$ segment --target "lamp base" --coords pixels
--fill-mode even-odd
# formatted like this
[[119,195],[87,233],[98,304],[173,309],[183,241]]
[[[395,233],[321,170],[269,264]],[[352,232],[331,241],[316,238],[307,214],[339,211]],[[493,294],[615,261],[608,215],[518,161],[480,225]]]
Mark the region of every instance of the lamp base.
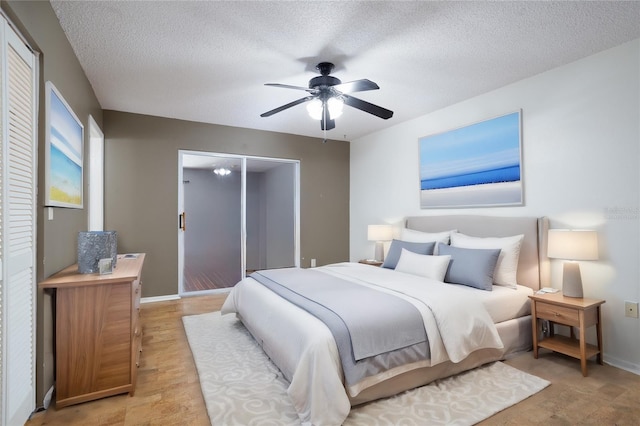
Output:
[[375,255],[374,259],[378,261],[383,262],[384,260],[384,243],[381,241],[377,241],[375,247]]
[[578,262],[565,262],[563,268],[563,286],[562,290],[564,296],[578,298],[583,298],[583,289],[580,270]]

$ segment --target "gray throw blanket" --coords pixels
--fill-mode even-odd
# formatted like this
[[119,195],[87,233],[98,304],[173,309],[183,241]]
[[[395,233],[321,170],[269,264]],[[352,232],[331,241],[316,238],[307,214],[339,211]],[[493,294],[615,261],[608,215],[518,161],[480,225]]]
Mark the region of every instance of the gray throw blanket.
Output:
[[260,271],[253,273],[251,277],[282,297],[320,319],[325,323],[332,333],[336,342],[347,384],[352,385],[367,377],[406,363],[430,358],[429,347],[422,317],[418,310],[410,303],[402,298],[342,279],[316,270],[293,268]]

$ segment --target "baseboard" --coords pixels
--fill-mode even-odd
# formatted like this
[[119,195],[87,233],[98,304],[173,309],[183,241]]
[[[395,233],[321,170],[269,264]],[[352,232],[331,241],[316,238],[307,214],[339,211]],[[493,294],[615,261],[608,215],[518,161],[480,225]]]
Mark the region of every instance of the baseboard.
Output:
[[141,298],[141,302],[142,304],[146,303],[159,302],[175,300],[179,300],[180,298],[179,294],[175,294],[173,295],[158,296],[152,297],[145,297]]
[[219,289],[200,291],[194,291],[186,293],[181,296],[178,294],[161,296],[149,297],[145,297],[141,298],[141,303],[148,303],[178,300],[184,297],[207,295],[218,293],[227,293],[231,291],[231,288],[223,288]]
[[610,356],[606,356],[605,363],[617,368],[625,370],[635,374],[640,375],[640,365],[636,364]]

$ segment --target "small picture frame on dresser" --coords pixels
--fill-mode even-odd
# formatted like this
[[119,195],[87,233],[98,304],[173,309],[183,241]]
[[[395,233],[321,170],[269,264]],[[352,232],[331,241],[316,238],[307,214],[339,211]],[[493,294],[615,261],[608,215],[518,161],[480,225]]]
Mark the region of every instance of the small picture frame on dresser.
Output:
[[102,275],[108,274],[112,274],[113,270],[112,263],[112,259],[110,258],[99,259],[98,265],[99,267],[99,274]]

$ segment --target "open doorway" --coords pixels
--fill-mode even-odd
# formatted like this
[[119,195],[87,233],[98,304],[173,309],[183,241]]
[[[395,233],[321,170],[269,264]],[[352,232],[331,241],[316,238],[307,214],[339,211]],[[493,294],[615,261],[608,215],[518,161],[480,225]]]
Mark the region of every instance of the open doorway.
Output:
[[299,195],[299,161],[187,151],[180,151],[179,230],[179,291],[181,295],[188,295],[227,290],[250,273],[259,269],[299,266]]

